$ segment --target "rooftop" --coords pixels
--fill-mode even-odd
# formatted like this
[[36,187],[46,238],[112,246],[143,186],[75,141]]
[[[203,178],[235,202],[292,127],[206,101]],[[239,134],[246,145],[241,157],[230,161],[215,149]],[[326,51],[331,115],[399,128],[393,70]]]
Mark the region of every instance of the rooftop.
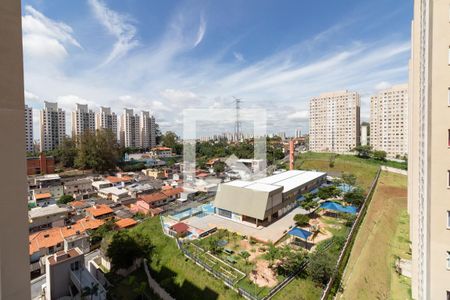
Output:
[[48,205],[50,206],[42,207],[37,207],[32,209],[28,212],[29,218],[33,219],[36,218],[52,215],[57,214],[68,213],[69,209],[55,205]]
[[123,176],[119,177],[115,176],[108,176],[104,179],[108,182],[113,183],[125,182],[129,182],[133,180],[133,178],[129,176]]
[[239,187],[265,192],[271,192],[283,187],[283,193],[289,192],[293,189],[298,187],[315,179],[325,175],[327,173],[319,172],[308,171],[294,170],[290,170],[274,175],[253,181],[236,180],[223,184],[226,185]]
[[51,196],[51,193],[43,193],[39,194],[35,194],[34,196],[36,200],[40,200],[48,198],[51,198],[52,194]]
[[66,238],[74,235],[81,234],[87,230],[95,229],[101,226],[104,222],[103,220],[99,220],[87,218],[85,218],[78,221],[74,224],[70,226],[62,227],[57,227],[37,232],[29,235],[29,253],[30,255],[42,249],[51,247],[63,242],[64,238]]
[[120,189],[116,187],[107,187],[109,188],[104,188],[99,190],[99,193],[108,194],[112,194],[118,196],[123,195],[128,193],[128,191],[124,189]]
[[65,261],[71,258],[76,257],[83,255],[83,254],[80,249],[76,248],[72,248],[67,251],[60,251],[48,257],[49,264],[52,265]]
[[113,213],[113,210],[107,205],[101,204],[103,205],[98,205],[91,207],[87,208],[86,211],[94,217],[96,217],[108,214]]
[[131,227],[137,224],[137,223],[138,222],[131,218],[126,218],[119,220],[116,222],[115,223],[117,226],[118,227],[122,229],[122,228],[126,228]]

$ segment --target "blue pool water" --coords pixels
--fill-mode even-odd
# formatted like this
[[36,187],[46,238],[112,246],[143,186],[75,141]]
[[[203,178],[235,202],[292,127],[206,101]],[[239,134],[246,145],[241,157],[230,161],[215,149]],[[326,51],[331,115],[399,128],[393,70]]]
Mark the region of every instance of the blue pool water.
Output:
[[215,210],[215,208],[212,203],[210,203],[202,205],[202,211],[208,214],[213,214]]
[[192,216],[204,217],[204,216],[209,214],[213,214],[215,209],[212,203],[208,203],[201,206],[197,208],[190,208],[177,212],[176,212],[170,216],[173,219],[179,221],[186,219]]

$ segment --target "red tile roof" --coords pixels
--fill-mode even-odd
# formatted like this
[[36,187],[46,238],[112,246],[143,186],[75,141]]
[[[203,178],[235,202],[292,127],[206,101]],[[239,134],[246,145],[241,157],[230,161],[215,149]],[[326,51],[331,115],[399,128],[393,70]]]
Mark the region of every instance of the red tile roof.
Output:
[[128,176],[116,177],[118,176],[107,176],[105,179],[105,180],[110,182],[111,183],[128,182],[132,181],[133,179],[132,177]]
[[138,196],[138,199],[142,200],[148,203],[159,202],[157,201],[162,201],[168,198],[168,196],[161,192],[155,192],[157,193],[147,194],[143,194]]
[[78,233],[82,233],[87,230],[91,230],[96,229],[101,226],[104,222],[103,220],[99,220],[87,218],[85,218],[78,221],[74,224],[70,226],[64,227],[57,227],[34,233],[29,235],[29,254],[31,255],[41,249],[48,248],[56,245],[63,242],[64,238],[72,236]]
[[35,199],[38,200],[49,198],[51,197],[51,193],[42,193],[40,194],[35,194]]
[[181,193],[182,191],[183,193],[183,189],[179,187],[177,188],[168,189],[161,192],[168,196],[173,196]]
[[173,225],[170,228],[179,234],[183,233],[187,231],[188,231],[189,227],[188,225],[182,222],[180,222]]
[[94,217],[96,217],[108,214],[113,213],[113,211],[108,205],[102,204],[103,205],[98,205],[91,207],[87,208],[86,211],[88,213]]
[[137,223],[138,222],[131,218],[123,218],[125,219],[121,219],[114,223],[118,226],[118,227],[122,229],[123,228],[128,228],[136,225]]

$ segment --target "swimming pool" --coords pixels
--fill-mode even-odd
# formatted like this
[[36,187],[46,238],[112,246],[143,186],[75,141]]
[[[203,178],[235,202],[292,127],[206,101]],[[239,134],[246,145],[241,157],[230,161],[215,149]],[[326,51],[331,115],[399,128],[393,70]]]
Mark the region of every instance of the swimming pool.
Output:
[[203,212],[209,214],[214,214],[215,210],[215,208],[213,204],[211,203],[207,203],[209,204],[205,204],[201,206]]
[[212,203],[208,203],[196,208],[188,208],[174,213],[169,217],[171,218],[178,221],[184,220],[191,217],[192,216],[197,216],[202,217],[208,214],[213,214],[215,210],[215,208]]

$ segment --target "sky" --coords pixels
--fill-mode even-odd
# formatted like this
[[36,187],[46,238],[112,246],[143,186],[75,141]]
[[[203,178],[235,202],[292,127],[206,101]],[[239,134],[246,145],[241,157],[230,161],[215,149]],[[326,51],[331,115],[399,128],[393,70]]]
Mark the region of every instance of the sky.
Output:
[[[284,132],[292,136],[297,128],[308,131],[309,99],[321,93],[346,89],[360,92],[362,100],[361,118],[368,121],[370,96],[383,88],[407,82],[410,47],[410,27],[412,16],[412,0],[348,0],[290,1],[248,0],[207,1],[93,0],[68,1],[52,0],[23,0],[22,11],[25,87],[25,100],[34,110],[34,137],[38,139],[39,109],[43,108],[43,101],[56,101],[65,111],[70,134],[70,113],[77,103],[87,104],[95,111],[101,106],[110,106],[118,115],[126,108],[151,111],[162,129],[183,133],[183,109],[234,108],[233,97],[242,99],[241,108],[246,109],[265,109],[267,113],[267,127],[269,132]],[[233,124],[220,122],[201,122],[200,131],[210,134],[233,130]]]

